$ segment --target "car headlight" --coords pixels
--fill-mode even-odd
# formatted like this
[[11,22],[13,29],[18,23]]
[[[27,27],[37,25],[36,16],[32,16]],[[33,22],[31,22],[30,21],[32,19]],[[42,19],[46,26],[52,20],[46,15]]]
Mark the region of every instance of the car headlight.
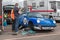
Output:
[[24,18],[23,21],[24,24],[27,24],[28,22],[27,18]]
[[40,23],[40,21],[41,20],[37,19],[37,23]]
[[56,23],[56,21],[53,21],[53,23]]

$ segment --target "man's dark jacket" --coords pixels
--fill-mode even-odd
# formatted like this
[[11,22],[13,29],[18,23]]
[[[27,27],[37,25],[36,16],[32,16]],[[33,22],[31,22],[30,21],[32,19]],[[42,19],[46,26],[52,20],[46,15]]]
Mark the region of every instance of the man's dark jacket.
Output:
[[14,13],[15,17],[18,17],[19,15],[18,10],[19,12],[19,8],[15,6],[14,9]]

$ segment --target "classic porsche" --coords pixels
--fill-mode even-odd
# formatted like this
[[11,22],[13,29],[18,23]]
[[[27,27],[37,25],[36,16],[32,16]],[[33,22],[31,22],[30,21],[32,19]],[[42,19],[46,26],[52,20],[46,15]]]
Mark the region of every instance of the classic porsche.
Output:
[[37,12],[28,12],[26,13],[21,15],[19,19],[19,24],[23,26],[24,25],[26,27],[31,27],[29,28],[34,29],[45,30],[51,30],[55,28],[56,26],[56,21],[55,20],[50,18],[46,18],[39,13]]

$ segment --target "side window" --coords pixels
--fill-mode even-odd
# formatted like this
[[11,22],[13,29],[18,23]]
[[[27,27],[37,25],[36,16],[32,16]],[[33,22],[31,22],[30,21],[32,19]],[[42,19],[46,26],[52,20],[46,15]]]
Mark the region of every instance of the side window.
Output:
[[35,9],[36,7],[36,3],[32,3],[32,8]]
[[54,9],[56,8],[54,4],[55,3],[51,3],[51,8]]
[[51,4],[51,9],[56,9],[56,2],[52,1],[54,2],[50,2]]
[[44,2],[40,2],[39,5],[40,7],[44,7]]
[[51,1],[50,3],[51,5],[51,9],[53,9],[55,13],[56,11],[56,1]]
[[57,3],[58,9],[60,9],[60,2]]

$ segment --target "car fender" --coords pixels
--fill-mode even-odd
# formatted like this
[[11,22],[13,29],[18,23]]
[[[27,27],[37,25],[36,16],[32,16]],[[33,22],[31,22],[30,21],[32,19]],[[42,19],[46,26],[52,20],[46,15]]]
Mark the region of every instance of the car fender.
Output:
[[28,23],[31,22],[34,24],[32,25],[36,25],[37,23],[37,19],[35,18],[29,18]]

